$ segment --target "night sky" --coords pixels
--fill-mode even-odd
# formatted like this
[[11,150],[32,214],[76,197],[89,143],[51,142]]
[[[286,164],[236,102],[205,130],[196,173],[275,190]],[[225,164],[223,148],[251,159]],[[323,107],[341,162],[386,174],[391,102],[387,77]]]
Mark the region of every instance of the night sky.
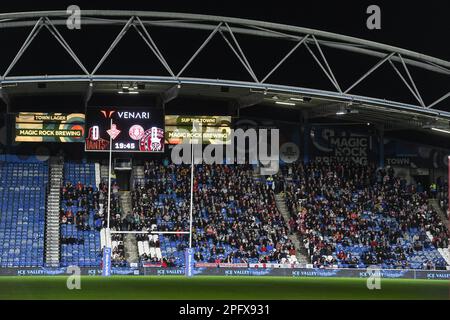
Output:
[[[450,61],[450,4],[446,1],[431,0],[424,2],[396,0],[392,1],[246,1],[202,1],[198,0],[180,1],[25,1],[1,1],[0,12],[55,10],[65,10],[69,4],[76,4],[82,9],[108,9],[166,11],[207,14],[253,19],[318,29],[375,41],[415,51]],[[36,39],[12,71],[10,75],[49,74],[81,74],[80,70],[45,29]],[[134,30],[128,33],[98,72],[106,74],[168,75]],[[250,81],[250,77],[220,36],[216,36],[195,62],[189,67],[184,76],[196,76],[206,78],[217,78]],[[296,51],[271,78],[269,82],[332,90],[331,84],[304,48]],[[60,30],[63,35],[86,66],[91,71],[122,27],[104,27],[95,31],[87,27],[79,31]],[[170,65],[176,70],[180,69],[207,36],[208,32],[198,33],[188,31],[152,29],[151,33]],[[261,79],[296,43],[247,38],[238,34],[237,38],[257,74]],[[389,65],[385,64],[366,82],[360,84],[352,93],[411,103],[417,102]],[[362,56],[325,48],[324,52],[343,88],[348,87],[379,60],[375,58]],[[430,103],[450,90],[448,76],[437,75],[414,68],[411,71],[426,103]],[[26,37],[31,28],[19,30],[0,30],[2,45],[0,52],[0,73],[3,73]],[[382,30],[369,30],[366,26],[366,9],[371,3],[381,6]]]

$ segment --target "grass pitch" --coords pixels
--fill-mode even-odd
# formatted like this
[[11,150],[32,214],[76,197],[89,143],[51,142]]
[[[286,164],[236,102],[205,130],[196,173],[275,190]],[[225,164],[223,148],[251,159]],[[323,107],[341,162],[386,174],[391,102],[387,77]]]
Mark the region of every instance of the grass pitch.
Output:
[[450,280],[418,280],[396,279],[381,279],[381,290],[367,290],[366,279],[346,278],[305,278],[265,277],[199,276],[188,279],[182,276],[113,276],[108,278],[93,276],[85,276],[81,278],[81,290],[69,290],[66,285],[67,277],[63,276],[24,276],[20,277],[0,277],[0,299],[104,299],[108,300],[118,299],[194,300],[198,299],[207,300],[228,299],[235,300],[258,300],[329,299],[431,299],[450,300]]

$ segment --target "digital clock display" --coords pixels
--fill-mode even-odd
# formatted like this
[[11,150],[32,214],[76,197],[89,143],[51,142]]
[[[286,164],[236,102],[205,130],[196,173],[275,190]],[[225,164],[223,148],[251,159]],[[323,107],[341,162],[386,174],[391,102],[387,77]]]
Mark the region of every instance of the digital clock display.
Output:
[[135,150],[136,148],[136,144],[134,143],[115,143],[114,145],[114,149],[117,150]]

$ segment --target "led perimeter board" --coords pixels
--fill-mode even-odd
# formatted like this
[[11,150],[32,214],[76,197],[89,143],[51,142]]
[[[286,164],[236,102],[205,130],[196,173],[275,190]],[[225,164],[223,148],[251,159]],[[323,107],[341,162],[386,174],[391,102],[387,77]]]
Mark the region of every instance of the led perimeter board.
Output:
[[162,108],[150,107],[134,107],[130,108],[124,107],[89,107],[86,114],[87,120],[85,146],[85,151],[109,152],[110,148],[110,137],[112,140],[112,151],[117,152],[136,152],[159,153],[164,152],[164,113]]
[[80,113],[65,114],[63,113],[48,113],[22,112],[16,115],[15,120],[15,133],[14,138],[15,142],[49,142],[70,143],[75,142],[82,143],[84,138],[85,122],[85,115]]
[[[172,115],[166,115],[165,120],[166,130],[165,134],[166,140],[166,144],[174,145],[184,143],[199,143],[200,138],[202,144],[228,144],[232,141],[230,140],[231,132],[231,116],[194,116]],[[198,124],[197,129],[193,129],[193,123]]]

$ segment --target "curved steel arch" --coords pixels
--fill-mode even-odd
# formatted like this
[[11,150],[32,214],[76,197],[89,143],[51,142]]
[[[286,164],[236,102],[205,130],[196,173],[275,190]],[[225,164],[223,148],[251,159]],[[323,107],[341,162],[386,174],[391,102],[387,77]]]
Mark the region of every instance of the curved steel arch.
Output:
[[[0,14],[0,28],[33,27],[25,42],[4,73],[0,75],[0,83],[40,81],[69,81],[69,79],[83,79],[87,81],[97,81],[103,77],[96,74],[99,68],[122,38],[133,27],[167,71],[169,77],[134,77],[108,76],[108,79],[126,79],[140,78],[144,81],[154,82],[156,78],[164,82],[184,83],[188,80],[182,76],[186,69],[214,36],[220,35],[234,53],[253,80],[252,82],[243,82],[230,80],[188,79],[199,84],[205,83],[216,84],[220,82],[252,88],[263,88],[267,90],[279,90],[291,92],[303,92],[312,91],[317,95],[332,96],[344,101],[359,101],[424,113],[448,115],[446,111],[430,110],[450,96],[450,91],[432,102],[425,103],[407,66],[412,66],[450,77],[450,62],[445,60],[389,45],[324,31],[269,22],[227,17],[182,13],[104,10],[81,10],[82,25],[99,25],[122,26],[121,30],[109,48],[92,71],[88,71],[56,27],[66,25],[69,14],[65,11],[53,11],[10,13]],[[55,76],[40,77],[31,75],[27,77],[10,77],[10,72],[29,45],[43,28],[47,29],[64,48],[83,71],[82,75],[61,77]],[[301,88],[266,82],[299,46],[304,46],[336,90],[330,91]],[[171,28],[184,28],[198,30],[209,30],[210,34],[178,73],[171,68],[151,36],[148,26],[157,26]],[[417,101],[417,105],[413,105],[367,97],[362,97],[351,94],[351,90],[367,78],[377,69],[388,62]],[[235,34],[244,34],[258,37],[275,38],[295,42],[295,46],[281,59],[265,77],[258,79],[249,61],[236,38]],[[347,88],[342,89],[321,47],[328,47],[380,58],[379,62]]]

